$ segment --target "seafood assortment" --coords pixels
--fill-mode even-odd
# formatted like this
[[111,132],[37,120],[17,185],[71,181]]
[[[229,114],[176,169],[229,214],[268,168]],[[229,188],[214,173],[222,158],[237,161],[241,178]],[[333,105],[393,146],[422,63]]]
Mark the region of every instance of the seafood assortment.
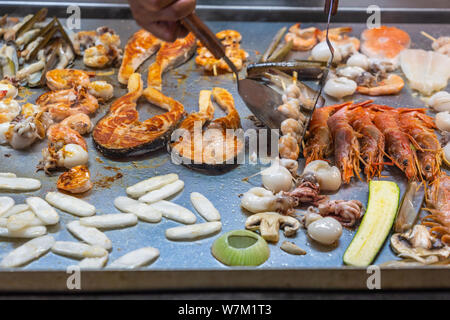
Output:
[[[245,157],[246,144],[234,96],[225,89],[213,86],[199,89],[198,111],[187,114],[182,103],[164,94],[163,75],[185,63],[196,53],[196,67],[218,74],[232,72],[223,60],[218,60],[191,34],[172,43],[162,41],[142,29],[132,35],[122,51],[120,36],[107,26],[69,36],[56,18],[46,22],[47,11],[43,9],[36,14],[20,19],[6,16],[0,19],[0,35],[5,42],[0,49],[0,143],[25,152],[37,141],[47,139],[38,168],[50,175],[52,171],[63,170],[56,183],[55,191],[49,190],[41,197],[29,194],[21,205],[8,195],[0,197],[0,238],[29,240],[3,257],[0,266],[4,268],[21,267],[49,252],[77,260],[82,269],[136,269],[149,265],[158,259],[160,251],[152,247],[142,247],[108,263],[110,253],[115,245],[109,235],[117,229],[131,228],[141,223],[156,224],[167,218],[178,225],[164,230],[165,239],[174,243],[200,240],[216,236],[225,228],[229,212],[219,212],[218,207],[201,192],[190,192],[190,205],[179,203],[178,196],[188,190],[189,181],[174,173],[150,177],[129,187],[112,201],[118,211],[104,214],[82,197],[97,190],[89,169],[88,143],[91,132],[95,148],[105,156],[120,160],[149,153],[167,147],[173,161],[206,173],[222,174],[234,168],[239,157]],[[395,233],[390,239],[391,247],[399,257],[423,264],[447,263],[450,255],[449,220],[450,179],[441,162],[450,163],[450,143],[440,141],[439,129],[444,135],[450,131],[450,95],[445,91],[449,76],[449,38],[433,39],[432,51],[409,49],[411,38],[404,30],[386,26],[364,30],[360,39],[351,35],[352,27],[331,28],[327,34],[335,50],[332,68],[322,91],[330,97],[341,99],[357,94],[379,96],[400,94],[406,85],[421,93],[426,104],[438,113],[433,119],[425,108],[390,107],[373,101],[349,102],[315,108],[317,93],[297,79],[319,80],[331,53],[326,43],[326,32],[314,27],[303,28],[298,24],[281,30],[259,62],[248,68],[248,77],[265,79],[281,97],[282,104],[275,107],[285,119],[281,122],[278,153],[272,156],[270,166],[245,180],[261,175],[260,183],[241,195],[241,208],[248,215],[242,229],[218,236],[211,248],[212,257],[229,266],[257,266],[268,260],[271,248],[284,236],[294,239],[303,228],[308,240],[329,251],[337,247],[346,228],[357,232],[343,258],[344,265],[367,266],[374,260],[393,226]],[[217,32],[228,57],[241,71],[250,55],[240,47],[242,35],[233,29]],[[41,181],[0,172],[0,192],[28,193],[41,189]],[[117,67],[119,83],[127,86],[128,93],[115,98],[115,88],[105,80],[92,80],[103,73],[68,68],[81,55],[85,67],[100,69]],[[368,181],[370,197],[367,203],[340,197],[339,191],[358,179]],[[395,164],[410,182],[399,206],[400,191],[396,183],[382,180],[384,167]],[[165,112],[145,120],[139,120],[139,103],[144,99]],[[49,88],[32,104],[21,97],[22,86]],[[56,241],[48,232],[62,224],[78,241]],[[293,242],[284,241],[280,249],[292,255],[303,256],[308,253]],[[283,61],[291,51],[310,51],[311,60]],[[94,125],[91,120],[104,104],[113,99],[107,113]],[[139,68],[153,56],[144,85]],[[216,105],[226,114],[215,118]],[[67,222],[60,212],[71,214]],[[302,154],[306,163],[297,161]]]

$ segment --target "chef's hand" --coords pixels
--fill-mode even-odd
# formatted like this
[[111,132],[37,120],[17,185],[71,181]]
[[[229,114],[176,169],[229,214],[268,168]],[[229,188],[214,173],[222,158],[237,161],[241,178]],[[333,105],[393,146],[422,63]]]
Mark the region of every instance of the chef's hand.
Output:
[[130,5],[131,10],[135,19],[140,26],[163,40],[172,42],[178,38],[183,37],[187,35],[187,30],[181,25],[180,20],[193,12],[196,4],[196,0],[128,0]]

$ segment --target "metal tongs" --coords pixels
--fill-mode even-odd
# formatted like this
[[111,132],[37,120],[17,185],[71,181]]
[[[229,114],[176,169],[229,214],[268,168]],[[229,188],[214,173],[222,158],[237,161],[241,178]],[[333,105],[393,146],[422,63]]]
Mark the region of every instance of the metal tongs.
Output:
[[[283,104],[281,95],[263,82],[253,79],[240,79],[238,71],[236,67],[225,54],[225,49],[220,41],[195,13],[193,13],[182,20],[183,25],[196,36],[217,59],[223,59],[234,73],[237,81],[238,91],[241,97],[247,106],[260,121],[272,129],[279,129],[281,124],[286,118],[276,108]],[[337,14],[338,0],[326,0],[325,7],[325,12],[328,16],[326,40],[331,52],[331,58],[324,71],[320,81],[320,89],[314,101],[313,111],[321,97],[321,93],[327,77],[329,69],[334,57],[334,50],[328,38],[328,32],[331,16]],[[310,117],[308,117],[305,129],[309,126]]]

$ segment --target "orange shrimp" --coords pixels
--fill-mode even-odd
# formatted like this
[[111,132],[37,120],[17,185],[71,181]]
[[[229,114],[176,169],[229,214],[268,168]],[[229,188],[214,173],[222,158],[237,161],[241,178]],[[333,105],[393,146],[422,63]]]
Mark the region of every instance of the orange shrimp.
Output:
[[423,218],[422,224],[428,227],[431,227],[430,232],[441,239],[441,241],[447,245],[450,245],[450,176],[443,172],[432,184],[430,189],[428,190],[427,199],[427,204],[434,209],[428,209],[431,213],[431,214]]
[[393,95],[399,93],[403,88],[405,84],[403,78],[399,76],[394,74],[390,74],[385,80],[379,81],[376,85],[372,87],[360,86],[357,87],[357,91],[362,94],[373,96],[389,95]]
[[98,100],[87,91],[87,89],[83,88],[78,89],[72,88],[73,89],[60,90],[48,92],[41,95],[35,102],[42,108],[47,110],[55,121],[60,121],[72,115],[79,113],[91,114],[95,113],[99,106]]
[[351,102],[347,102],[342,104],[323,107],[315,110],[312,116],[306,138],[306,145],[303,151],[303,154],[306,160],[306,164],[315,160],[322,160],[331,155],[333,150],[332,145],[331,133],[327,123],[330,116],[334,111],[340,108],[351,104]]
[[307,51],[312,49],[317,43],[317,37],[320,32],[321,31],[314,27],[303,29],[300,28],[300,23],[297,23],[289,28],[289,32],[285,35],[285,41],[288,42],[292,41],[293,44],[292,49],[295,51]]
[[417,156],[411,147],[408,135],[402,131],[399,125],[399,113],[393,108],[386,106],[373,105],[371,108],[371,112],[373,112],[373,121],[376,126],[384,135],[388,155],[396,166],[404,172],[409,180],[416,180],[418,175],[416,166]]
[[50,143],[55,144],[59,142],[63,142],[63,145],[70,144],[75,144],[80,145],[83,149],[88,150],[86,141],[77,131],[73,129],[66,125],[60,123],[50,126],[47,132],[47,136]]
[[350,124],[350,117],[351,113],[349,110],[349,106],[345,106],[337,111],[337,112],[328,119],[327,124],[333,137],[334,147],[335,161],[341,172],[343,183],[350,183],[351,178],[355,175],[360,179],[360,168],[359,164],[360,154],[360,147],[358,139],[361,136],[354,130]]
[[82,135],[89,133],[92,129],[93,125],[88,115],[87,115],[83,113],[79,113],[68,117],[61,122],[61,125],[63,125],[67,126],[76,131]]
[[[362,162],[366,165],[364,171],[368,182],[370,180],[375,176],[380,176],[383,169],[383,163],[385,143],[385,139],[383,133],[376,127],[371,118],[370,111],[360,106],[352,110],[351,126],[361,135],[360,141]],[[373,101],[368,101],[365,103],[370,103]]]
[[61,90],[75,88],[79,86],[83,87],[87,87],[90,82],[90,77],[94,75],[94,74],[79,70],[71,69],[54,69],[46,73],[47,86],[52,90]]
[[399,124],[403,131],[409,135],[411,141],[417,148],[418,166],[420,174],[428,181],[433,180],[440,171],[443,155],[441,146],[439,140],[434,132],[435,126],[433,119],[425,114],[425,109],[414,109],[402,108],[397,110],[400,114]]
[[59,178],[57,182],[57,188],[61,190],[67,191],[74,194],[83,193],[88,191],[94,186],[90,180],[90,173],[88,168],[84,165],[80,165],[72,168],[68,171],[62,174]]

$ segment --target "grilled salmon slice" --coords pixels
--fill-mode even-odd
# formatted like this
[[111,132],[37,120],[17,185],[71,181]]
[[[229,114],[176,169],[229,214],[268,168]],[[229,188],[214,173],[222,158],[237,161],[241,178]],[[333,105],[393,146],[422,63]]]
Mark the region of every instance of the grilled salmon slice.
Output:
[[129,78],[138,68],[142,63],[153,55],[157,52],[161,45],[162,41],[157,38],[150,33],[144,30],[138,30],[129,40],[125,48],[122,63],[118,75],[118,81],[123,84],[127,84]]
[[149,68],[147,86],[154,88],[160,91],[162,90],[162,77],[163,73],[183,64],[193,56],[196,48],[196,38],[191,32],[187,37],[179,39],[172,43],[163,43],[157,55],[154,63]]
[[138,112],[136,109],[138,99],[143,95],[143,83],[140,74],[135,73],[131,75],[128,84],[129,93],[114,101],[107,115],[98,122],[93,132],[94,142],[98,150],[107,156],[114,157],[134,156],[154,151],[163,147],[169,139],[170,134],[182,118],[184,113],[184,108],[182,104],[170,98],[165,96],[159,91],[154,89],[146,90],[146,98],[152,103],[160,107],[168,110],[168,112],[153,117],[144,121],[140,122]]
[[[239,115],[235,108],[233,96],[223,88],[215,88],[211,91],[201,91],[199,101],[199,112],[190,114],[181,124],[177,131],[177,135],[171,144],[171,149],[184,165],[194,169],[205,170],[217,170],[222,171],[234,166],[239,155],[244,149],[244,141],[235,130],[241,128],[241,124]],[[213,120],[214,112],[214,108],[211,102],[211,97],[227,114],[226,116]]]

